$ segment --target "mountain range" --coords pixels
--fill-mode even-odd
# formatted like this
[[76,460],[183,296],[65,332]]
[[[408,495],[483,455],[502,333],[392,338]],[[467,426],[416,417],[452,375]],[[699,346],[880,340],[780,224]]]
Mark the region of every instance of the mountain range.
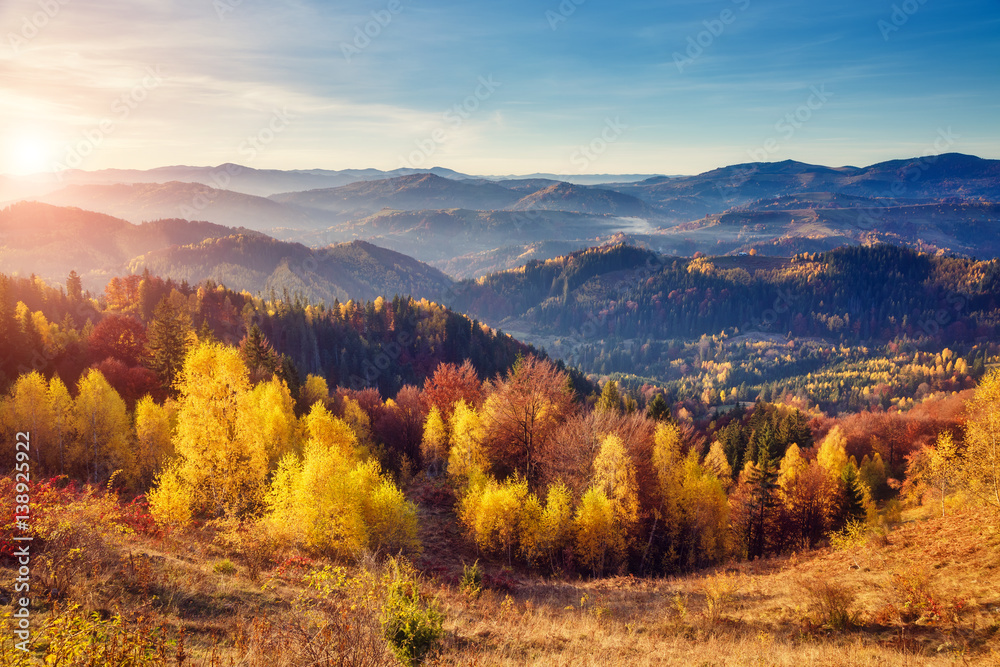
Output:
[[305,297],[314,302],[412,295],[416,298],[438,299],[450,288],[452,281],[440,271],[407,256],[360,241],[330,245],[316,250],[297,243],[280,241],[251,230],[177,219],[166,219],[137,225],[104,214],[25,201],[0,211],[0,266],[6,275],[36,275],[53,284],[62,284],[71,270],[78,272],[86,288],[100,293],[111,277],[148,271],[154,274],[193,284],[209,279],[252,293],[288,292]]
[[[283,286],[324,299],[357,290],[366,294],[412,286],[424,293],[446,284],[427,264],[457,279],[473,278],[592,247],[623,242],[678,256],[756,253],[780,256],[882,242],[928,251],[980,257],[1000,256],[1000,162],[957,153],[890,161],[864,167],[829,167],[792,161],[731,165],[693,176],[656,176],[626,183],[622,179],[584,185],[541,174],[518,177],[481,178],[447,170],[257,170],[237,165],[62,173],[56,188],[49,177],[4,178],[0,186],[7,196],[20,183],[28,194],[15,196],[0,221],[11,229],[30,230],[32,214],[41,216],[39,238],[24,238],[15,230],[0,250],[4,269],[59,276],[70,263],[98,284],[108,272],[136,267],[138,258],[192,280],[211,274],[209,257],[232,267],[214,270],[214,277],[239,276],[256,290]],[[388,277],[395,269],[386,269],[382,278],[357,282],[324,267],[315,275],[300,275],[280,261],[307,253],[323,267],[331,245],[364,241],[362,255],[371,255],[377,246],[416,260],[414,281]],[[257,250],[275,262],[250,266],[248,258]],[[64,218],[69,230],[65,237],[45,231]],[[47,184],[49,191],[31,196],[30,189]],[[102,230],[91,239],[79,226]],[[206,241],[234,237],[222,245]]]

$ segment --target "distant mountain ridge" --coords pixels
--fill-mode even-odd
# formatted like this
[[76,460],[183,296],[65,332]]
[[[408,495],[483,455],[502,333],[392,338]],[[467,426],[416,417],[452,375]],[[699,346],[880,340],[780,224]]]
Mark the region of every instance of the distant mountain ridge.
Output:
[[132,257],[160,248],[201,242],[206,239],[235,234],[255,234],[250,229],[225,227],[211,223],[172,219],[165,219],[138,225],[110,216],[79,209],[32,202],[22,202],[0,210],[0,266],[5,273],[36,274],[53,283],[62,283],[71,268],[77,270],[88,286],[95,289],[103,286],[109,277],[121,272]]
[[469,208],[483,210],[503,209],[520,199],[517,193],[489,181],[454,180],[441,177],[431,173],[422,173],[374,181],[363,181],[341,187],[271,195],[270,200],[357,217],[358,213],[369,214],[383,208],[415,210],[449,208]]
[[[146,171],[65,172],[59,190],[21,198],[79,207],[135,222],[162,218],[188,218],[261,231],[276,238],[319,246],[364,239],[432,263],[456,276],[469,277],[485,269],[511,268],[510,262],[617,241],[619,236],[661,252],[680,255],[758,252],[782,255],[881,241],[927,250],[979,256],[1000,254],[1000,222],[994,202],[1000,202],[1000,161],[949,152],[938,156],[885,161],[865,167],[832,167],[793,161],[730,165],[692,176],[657,176],[638,181],[582,185],[539,174],[522,177],[480,178],[442,168],[423,170],[256,170],[231,164],[212,168],[170,167]],[[168,182],[105,183],[100,181],[131,178],[142,180],[170,178]],[[0,189],[34,181],[1,177]],[[265,198],[239,189],[269,194]]]
[[440,271],[402,254],[360,241],[334,245],[319,249],[310,249],[300,244],[283,242],[264,236],[235,235],[205,240],[196,244],[160,249],[135,258],[129,263],[128,272],[135,274],[148,269],[154,275],[168,276],[194,284],[209,279],[255,293],[284,292],[305,297],[311,301],[331,304],[335,300],[372,300],[377,297],[410,296],[417,298],[437,299],[448,291],[452,281]]
[[1000,160],[992,160],[956,153],[949,153],[930,157],[888,161],[862,168],[852,167],[833,168],[788,160],[774,163],[751,163],[728,166],[697,175],[672,178],[656,177],[638,183],[609,185],[609,189],[628,194],[658,206],[668,206],[688,197],[688,215],[693,218],[756,200],[809,192],[828,192],[877,198],[890,201],[919,197],[982,197],[992,200],[1000,200]]
[[194,283],[209,279],[252,292],[287,291],[317,301],[373,299],[378,296],[412,295],[416,298],[436,299],[449,290],[452,281],[439,270],[400,253],[359,241],[314,249],[295,243],[283,242],[252,230],[176,219],[160,220],[137,225],[104,214],[28,201],[0,210],[0,271],[10,274],[35,274],[52,284],[62,284],[71,270],[79,272],[87,289],[102,290],[110,277],[149,270],[162,277]]
[[217,224],[235,227],[240,226],[263,231],[278,227],[308,228],[322,223],[321,216],[294,206],[283,205],[266,198],[213,188],[203,184],[171,181],[166,183],[145,183],[102,185],[72,185],[36,199],[57,206],[75,206],[91,210],[95,210],[136,223],[166,218],[207,219]]

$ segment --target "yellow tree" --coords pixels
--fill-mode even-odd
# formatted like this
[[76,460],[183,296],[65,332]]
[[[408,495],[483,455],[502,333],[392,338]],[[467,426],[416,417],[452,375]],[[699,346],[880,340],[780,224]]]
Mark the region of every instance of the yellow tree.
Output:
[[541,551],[549,558],[551,568],[555,569],[557,560],[561,552],[572,544],[573,533],[573,513],[572,496],[568,487],[560,481],[553,484],[548,488],[545,507],[541,519],[542,532],[543,538],[540,542]]
[[421,445],[421,454],[424,462],[433,476],[440,471],[448,457],[448,435],[445,424],[440,411],[437,406],[433,404],[424,423]]
[[[681,512],[680,503],[683,481],[681,446],[682,439],[680,431],[675,423],[659,423],[656,427],[652,460],[659,487],[660,505],[657,511],[656,517],[660,527],[661,540],[665,540],[668,553],[677,554],[677,542],[681,529]],[[656,523],[653,528],[655,538]]]
[[605,437],[593,464],[593,487],[603,492],[611,502],[616,519],[627,542],[638,521],[639,505],[635,465],[629,456],[620,438],[613,434]]
[[619,392],[618,383],[612,380],[608,380],[603,387],[601,395],[595,406],[595,410],[599,411],[617,413],[621,412],[622,408],[622,400]]
[[478,546],[485,551],[506,554],[510,563],[522,523],[522,510],[529,495],[526,481],[514,478],[500,484],[491,478],[481,485],[477,485],[466,494],[461,506],[461,518]]
[[125,403],[114,388],[110,385],[99,371],[91,369],[79,380],[77,396],[72,406],[72,420],[75,442],[72,451],[72,458],[77,468],[86,471],[91,482],[104,482],[117,470],[121,470],[127,482],[135,482],[135,471],[134,457],[128,445],[131,428]]
[[681,510],[683,542],[681,546],[682,562],[686,565],[694,567],[721,561],[726,555],[729,517],[728,499],[718,478],[699,463],[697,452],[691,449],[683,464],[683,478],[679,505]]
[[616,539],[615,549],[611,552],[618,565],[624,565],[624,560],[635,536],[634,531],[638,524],[639,512],[638,486],[636,479],[636,467],[619,437],[613,434],[605,437],[593,462],[593,472],[592,487],[601,492],[611,503]]
[[246,441],[240,413],[246,404],[250,388],[248,370],[236,348],[210,343],[197,346],[188,353],[177,383],[180,395],[174,444],[180,461],[177,471],[180,481],[187,486],[194,504],[194,514],[214,517],[243,515],[259,506],[268,470],[268,453],[258,440]]
[[451,444],[448,460],[448,475],[458,484],[462,486],[482,477],[488,465],[483,444],[485,433],[482,416],[464,400],[459,400],[454,406],[450,422]]
[[166,407],[157,404],[148,394],[136,403],[135,416],[135,429],[137,449],[137,487],[144,489],[151,486],[156,476],[164,467],[167,461],[173,456],[172,429],[170,421],[170,415]]
[[833,478],[817,461],[807,462],[800,457],[789,462],[780,478],[781,499],[784,507],[784,529],[797,546],[809,548],[834,526],[839,517],[843,495],[840,478]]
[[51,420],[51,452],[49,470],[53,471],[58,470],[60,474],[64,474],[67,461],[67,451],[71,442],[72,424],[72,409],[73,401],[67,387],[58,376],[53,376],[49,382],[47,394]]
[[543,544],[544,540],[542,519],[544,513],[544,509],[536,494],[528,493],[523,502],[519,518],[519,549],[522,556],[529,562],[535,562],[543,556]]
[[328,384],[325,378],[311,374],[309,374],[300,390],[300,401],[306,410],[318,401],[326,402],[329,398],[329,391]]
[[247,447],[254,451],[262,449],[268,455],[268,469],[273,469],[280,458],[296,449],[296,429],[298,421],[295,415],[295,402],[285,382],[273,375],[270,380],[258,383],[247,395],[240,411],[241,419],[240,430]]
[[572,496],[567,486],[560,481],[549,486],[544,506],[534,494],[528,494],[524,502],[521,517],[520,539],[522,554],[530,561],[547,560],[550,567],[554,572],[557,568],[558,558],[564,549],[571,546],[573,538],[573,515]]
[[846,453],[846,438],[841,427],[838,425],[833,427],[821,444],[817,456],[817,460],[830,476],[839,478],[848,462],[848,457]]
[[420,549],[417,534],[418,528],[416,506],[405,498],[404,493],[388,478],[383,475],[370,491],[365,506],[365,518],[368,528],[370,549],[378,553],[397,554],[401,552],[414,553]]
[[282,459],[267,497],[269,511],[266,520],[273,534],[281,540],[291,542],[317,553],[343,558],[356,558],[366,549],[385,552],[412,551],[418,550],[416,508],[381,471],[377,461],[354,462],[344,456],[344,443],[327,442],[319,437],[307,440],[303,458],[290,454]]
[[359,443],[355,433],[345,421],[332,415],[322,403],[314,403],[310,411],[303,419],[308,444],[313,444],[325,450],[335,450],[345,462],[352,464],[361,460],[361,452]]
[[50,470],[51,457],[48,451],[52,421],[51,407],[48,398],[48,384],[43,376],[35,370],[19,376],[10,391],[10,395],[6,407],[8,425],[11,430],[30,432],[30,444],[38,466]]
[[965,441],[966,447],[964,459],[963,472],[972,491],[984,501],[996,508],[1000,508],[1000,369],[994,369],[983,378],[966,408],[968,416]]
[[800,449],[796,443],[792,443],[787,449],[779,467],[778,484],[786,494],[790,485],[800,473],[808,467],[808,463],[801,455]]
[[306,443],[303,459],[292,455],[286,456],[280,463],[267,497],[268,513],[267,520],[273,534],[281,540],[303,546],[315,552],[351,559],[359,554],[367,544],[368,538],[360,503],[356,502],[353,491],[357,479],[350,476],[352,465],[336,447],[327,448],[314,438]]
[[887,488],[888,472],[887,468],[879,452],[874,452],[870,459],[867,455],[863,458],[859,468],[858,476],[868,489],[870,495],[874,498],[878,498],[882,496]]
[[360,446],[366,452],[370,451],[373,443],[371,427],[371,421],[368,415],[356,400],[348,396],[343,396],[341,402],[340,416],[349,426],[354,433]]
[[940,491],[942,518],[945,514],[945,501],[948,489],[958,480],[959,473],[962,462],[958,450],[951,433],[943,432],[937,438],[929,463],[929,474],[930,480]]
[[719,480],[726,492],[732,485],[732,470],[722,445],[717,439],[712,444],[703,464],[705,468],[713,473]]
[[361,461],[363,450],[355,433],[345,421],[332,415],[320,401],[316,401],[303,421],[306,438],[303,456],[288,454],[282,458],[267,496],[268,512],[267,520],[274,536],[317,552],[344,558],[356,558],[366,549],[384,553],[413,552],[418,551],[416,508],[381,470],[377,460]]
[[175,459],[168,467],[156,476],[154,486],[146,495],[150,506],[150,512],[158,525],[165,527],[182,527],[188,524],[192,518],[192,509],[195,503],[193,489],[182,479],[180,470],[182,462]]
[[604,572],[609,559],[614,560],[622,556],[625,548],[624,539],[617,524],[612,503],[599,488],[590,488],[583,496],[573,520],[576,555],[581,564],[590,569],[595,577]]

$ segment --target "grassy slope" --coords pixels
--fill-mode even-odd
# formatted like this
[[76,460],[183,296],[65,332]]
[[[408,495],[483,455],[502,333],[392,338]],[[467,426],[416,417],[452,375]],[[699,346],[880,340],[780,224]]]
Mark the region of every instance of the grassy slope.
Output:
[[[503,561],[485,561],[489,589],[473,600],[456,586],[462,564],[478,557],[455,530],[447,496],[418,484],[425,552],[416,562],[425,575],[423,593],[437,596],[446,618],[444,647],[430,664],[529,665],[841,665],[996,664],[1000,657],[1000,577],[1000,532],[995,521],[971,512],[906,523],[891,531],[886,542],[846,551],[820,549],[791,556],[731,565],[723,571],[652,580],[618,577],[595,580],[545,578],[503,568]],[[290,630],[300,618],[293,609],[307,568],[283,554],[254,581],[249,580],[245,551],[223,547],[208,528],[162,538],[94,529],[94,515],[107,512],[83,507],[64,510],[66,519],[86,528],[58,543],[83,549],[84,560],[73,570],[66,597],[107,618],[118,610],[152,619],[173,643],[184,628],[188,665],[213,664],[294,665],[297,659],[282,652],[300,640]],[[836,631],[824,624],[814,592],[824,587],[856,595],[848,611],[858,613],[857,626]],[[892,583],[897,573],[912,583],[925,578],[924,588],[941,606],[940,620],[924,612],[905,619],[904,587]],[[728,586],[736,589],[711,612],[705,592]],[[0,568],[0,590],[10,591],[15,573],[8,558]],[[216,565],[227,556],[237,564],[235,574],[221,573]],[[376,616],[369,612],[366,617],[372,629],[365,636],[379,644]],[[164,648],[169,664],[176,664],[176,643]],[[37,611],[33,623],[42,628],[49,612]],[[57,540],[52,540],[43,553],[57,554]],[[955,599],[964,599],[964,609],[955,612]],[[375,664],[392,664],[385,654]]]
[[[720,570],[662,579],[615,577],[596,580],[560,580],[512,574],[501,562],[486,563],[500,585],[471,601],[451,584],[439,584],[435,590],[444,603],[448,638],[440,664],[561,665],[845,665],[1000,664],[1000,577],[1000,526],[983,521],[982,514],[969,512],[951,517],[912,520],[891,531],[886,540],[874,540],[861,547],[837,551],[828,547],[788,556],[734,564]],[[820,604],[824,591],[847,591],[856,625],[835,631],[825,621]],[[930,595],[942,613],[936,619],[926,599],[907,595],[907,584],[915,584]],[[470,559],[475,555],[453,549],[435,571],[447,571],[457,558]],[[723,598],[710,610],[707,592]],[[430,531],[431,543],[441,544],[441,531]],[[908,616],[907,600],[923,607]],[[727,600],[724,590],[734,588]]]

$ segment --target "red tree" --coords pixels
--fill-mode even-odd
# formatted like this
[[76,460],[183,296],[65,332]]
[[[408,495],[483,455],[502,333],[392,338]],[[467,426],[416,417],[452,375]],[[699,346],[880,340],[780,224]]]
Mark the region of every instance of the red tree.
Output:
[[501,473],[519,472],[532,484],[537,483],[538,467],[542,453],[548,449],[558,427],[571,412],[573,404],[572,392],[567,374],[557,369],[552,363],[530,356],[519,360],[505,379],[496,378],[490,385],[491,390],[483,408],[487,430],[488,457]]
[[116,359],[129,367],[138,365],[142,357],[146,341],[146,334],[144,325],[138,320],[130,316],[116,315],[109,315],[101,320],[94,328],[88,340],[91,362],[100,362],[108,358]]
[[130,410],[134,409],[136,402],[148,393],[155,399],[161,402],[165,397],[158,376],[152,371],[141,366],[128,366],[118,359],[109,357],[93,366],[102,373],[107,381],[119,394],[126,403]]
[[458,400],[463,399],[472,406],[478,408],[482,403],[484,397],[483,384],[480,380],[476,371],[470,361],[466,360],[461,366],[455,364],[445,363],[439,364],[433,376],[425,380],[422,398],[425,411],[429,411],[432,406],[437,406],[445,419],[449,418],[453,410],[453,406]]

